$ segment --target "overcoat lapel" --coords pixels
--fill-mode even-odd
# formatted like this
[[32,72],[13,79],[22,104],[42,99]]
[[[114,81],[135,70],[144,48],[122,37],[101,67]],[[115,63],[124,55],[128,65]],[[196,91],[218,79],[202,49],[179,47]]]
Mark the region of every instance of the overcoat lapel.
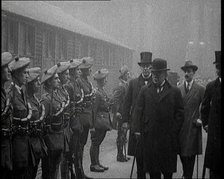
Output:
[[166,81],[164,87],[164,88],[159,96],[159,102],[161,102],[169,93],[171,88],[170,84]]
[[184,100],[184,104],[187,104],[188,102],[192,97],[195,93],[197,89],[195,82],[194,81],[191,88],[188,92],[188,94],[187,92],[183,99]]
[[154,85],[153,84],[152,82],[148,87],[150,90],[149,89],[150,97],[152,97],[152,98],[156,105],[157,103],[158,105],[159,99],[159,94],[158,96],[157,91]]

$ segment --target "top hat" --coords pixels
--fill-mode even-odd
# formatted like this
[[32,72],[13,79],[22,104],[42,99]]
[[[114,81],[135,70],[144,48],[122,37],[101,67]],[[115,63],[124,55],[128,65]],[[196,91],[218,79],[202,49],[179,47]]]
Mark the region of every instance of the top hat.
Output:
[[15,57],[15,59],[9,63],[9,68],[11,72],[21,69],[27,67],[30,63],[30,59],[25,57]]
[[1,61],[1,67],[3,67],[7,65],[13,60],[12,55],[10,52],[3,52],[1,58],[2,56]]
[[70,64],[69,69],[73,69],[78,67],[78,65],[79,67],[82,62],[78,59],[72,59],[71,61],[70,59]]
[[58,69],[57,67],[57,73],[60,73],[58,74],[62,73],[68,69],[69,69],[70,65],[70,62],[59,62],[57,65]]
[[39,67],[35,67],[33,68],[29,68],[28,71],[28,75],[29,73],[27,81],[29,83],[33,81],[39,77],[40,75],[41,69]]
[[141,52],[140,55],[140,59],[141,57],[140,62],[138,62],[139,65],[144,64],[151,64],[152,62],[152,53],[150,52]]
[[94,80],[98,81],[96,80],[101,80],[108,76],[109,72],[107,69],[103,69],[96,71],[93,75]]
[[54,66],[44,72],[42,76],[41,83],[44,83],[45,82],[52,77],[57,73],[57,67],[58,69],[57,65],[54,65]]
[[129,70],[127,66],[125,65],[123,65],[119,71],[120,73],[120,77],[124,75],[128,72],[129,72]]
[[185,65],[180,68],[184,71],[189,68],[191,68],[195,71],[197,71],[198,67],[195,65],[193,65],[193,62],[189,60],[187,61],[185,61]]
[[221,51],[215,51],[215,62],[212,63],[214,64],[220,64],[221,62]]
[[93,65],[94,59],[90,57],[82,57],[84,58],[80,59],[81,63],[79,67],[81,69],[91,68]]
[[153,72],[158,71],[166,71],[171,70],[167,68],[167,61],[163,59],[157,58],[155,59],[154,59],[152,63],[152,68],[151,70],[152,72],[155,71]]

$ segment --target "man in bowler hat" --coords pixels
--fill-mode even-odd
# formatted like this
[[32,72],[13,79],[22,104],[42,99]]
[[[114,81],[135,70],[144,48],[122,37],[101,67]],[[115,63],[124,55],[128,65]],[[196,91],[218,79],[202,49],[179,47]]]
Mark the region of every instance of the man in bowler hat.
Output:
[[137,142],[134,134],[132,131],[132,122],[134,118],[133,116],[133,112],[136,106],[136,100],[138,96],[139,92],[142,87],[143,86],[148,84],[148,85],[152,82],[151,71],[152,53],[150,52],[141,52],[140,54],[141,60],[142,61],[138,62],[142,72],[139,76],[140,77],[130,80],[128,89],[125,98],[123,108],[123,112],[122,119],[123,123],[122,127],[127,128],[128,123],[130,126],[130,132],[128,146],[128,155],[137,157],[136,158],[137,168],[137,177],[138,179],[142,179],[146,178],[146,175],[143,170],[143,166],[142,145],[143,145],[140,140],[136,148],[136,146]]
[[139,94],[136,106],[134,113],[133,124],[133,131],[137,137],[141,136],[141,139],[144,144],[143,147],[143,155],[144,171],[149,173],[151,179],[157,179],[161,178],[161,173],[163,174],[165,179],[171,179],[173,172],[176,172],[177,162],[177,155],[179,146],[178,143],[178,136],[182,125],[184,120],[184,111],[183,102],[180,91],[177,87],[173,86],[166,80],[167,76],[167,64],[166,60],[160,59],[158,58],[153,60],[152,65],[152,83],[142,88]]
[[201,108],[201,117],[204,129],[208,133],[206,149],[205,156],[204,164],[204,168],[209,168],[210,170],[210,179],[220,179],[221,177],[222,168],[221,159],[221,51],[215,51],[215,55],[216,59],[214,63],[216,67],[216,71],[218,76],[215,80],[210,82],[207,84]]

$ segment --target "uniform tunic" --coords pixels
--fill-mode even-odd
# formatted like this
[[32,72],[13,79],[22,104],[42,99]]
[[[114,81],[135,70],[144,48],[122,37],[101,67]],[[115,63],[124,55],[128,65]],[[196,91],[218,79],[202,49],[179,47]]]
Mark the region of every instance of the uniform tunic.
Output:
[[[1,167],[6,168],[12,170],[12,146],[11,142],[10,137],[7,133],[4,134],[2,130],[1,132]],[[12,113],[12,109],[10,103],[8,107],[7,106],[7,98],[9,100],[8,96],[7,96],[4,88],[2,88],[1,91],[1,114],[2,115],[1,118],[1,130],[4,129],[11,129],[12,116],[10,114]],[[5,111],[6,112],[5,115],[3,115],[3,112]],[[7,112],[6,110],[6,106],[8,108]]]

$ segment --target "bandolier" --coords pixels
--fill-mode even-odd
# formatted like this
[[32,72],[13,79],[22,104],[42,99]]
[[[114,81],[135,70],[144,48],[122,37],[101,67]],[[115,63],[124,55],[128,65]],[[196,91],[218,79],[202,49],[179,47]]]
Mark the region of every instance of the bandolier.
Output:
[[13,109],[12,112],[13,117],[12,124],[13,135],[12,136],[12,144],[13,166],[13,178],[21,178],[28,177],[27,169],[30,164],[30,153],[31,153],[29,141],[29,121],[32,115],[32,111],[31,106],[27,100],[27,97],[24,85],[25,85],[27,72],[26,69],[30,62],[30,59],[24,57],[20,58],[16,57],[9,65],[11,72],[13,81],[10,86],[9,94]]
[[[70,143],[70,169],[72,176],[73,179],[75,178],[80,179],[85,178],[83,169],[81,161],[82,161],[81,157],[82,157],[81,153],[82,153],[80,141],[80,136],[83,130],[83,128],[80,121],[80,115],[83,110],[83,104],[84,94],[83,90],[78,83],[76,79],[77,79],[79,71],[78,68],[81,63],[78,59],[74,59],[70,61],[69,74],[70,72],[70,80],[65,86],[69,94],[70,100],[70,125],[72,132]],[[74,172],[73,167],[73,165],[75,170]]]
[[44,106],[45,108],[45,121],[44,119],[45,125],[45,131],[46,133],[44,137],[45,142],[48,148],[48,156],[42,160],[42,171],[43,171],[42,175],[43,179],[54,179],[58,177],[59,170],[59,166],[62,158],[62,154],[64,150],[64,128],[63,113],[65,106],[65,104],[62,99],[58,96],[56,88],[58,87],[59,81],[58,76],[56,72],[57,71],[57,67],[56,65],[45,71],[42,77],[41,83],[44,83],[44,85],[46,93],[42,95],[42,99],[41,102]]
[[34,179],[35,179],[37,173],[38,167],[40,160],[41,159],[47,155],[47,148],[43,139],[43,121],[45,114],[45,110],[44,105],[40,103],[40,100],[34,95],[39,92],[40,83],[39,78],[41,69],[38,67],[34,67],[36,68],[32,68],[28,69],[28,74],[27,89],[28,99],[27,99],[30,104],[32,108],[32,116],[29,123],[29,141],[31,148],[31,159],[32,163],[29,167],[29,178]]

